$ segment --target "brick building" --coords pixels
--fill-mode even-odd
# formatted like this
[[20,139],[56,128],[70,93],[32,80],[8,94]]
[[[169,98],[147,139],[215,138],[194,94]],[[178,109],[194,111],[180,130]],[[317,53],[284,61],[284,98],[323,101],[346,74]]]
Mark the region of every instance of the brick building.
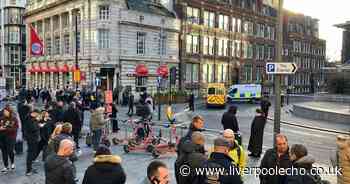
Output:
[[[228,86],[237,83],[260,83],[272,78],[265,75],[265,63],[268,61],[274,61],[275,56],[277,12],[275,1],[247,0],[218,1],[206,0],[202,1],[198,0],[177,0],[175,4],[177,14],[181,20],[180,52],[181,64],[181,87],[185,89],[190,89],[199,92],[209,83],[214,82],[223,82]],[[268,86],[267,91],[272,87]]]
[[296,74],[287,76],[285,83],[284,83],[290,93],[311,93],[321,91],[324,86],[324,79],[323,68],[326,62],[326,41],[319,38],[319,27],[318,20],[311,17],[289,11],[285,11],[284,18],[284,31],[283,35],[284,45],[284,51],[283,53],[285,62],[295,62],[298,66],[298,70]]

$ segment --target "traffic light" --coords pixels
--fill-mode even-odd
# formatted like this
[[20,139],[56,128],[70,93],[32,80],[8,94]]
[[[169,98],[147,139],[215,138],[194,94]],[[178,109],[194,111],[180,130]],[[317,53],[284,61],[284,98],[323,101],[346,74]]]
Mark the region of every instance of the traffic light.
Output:
[[173,85],[177,84],[176,83],[177,78],[178,80],[178,69],[175,67],[171,67],[170,70],[170,83]]

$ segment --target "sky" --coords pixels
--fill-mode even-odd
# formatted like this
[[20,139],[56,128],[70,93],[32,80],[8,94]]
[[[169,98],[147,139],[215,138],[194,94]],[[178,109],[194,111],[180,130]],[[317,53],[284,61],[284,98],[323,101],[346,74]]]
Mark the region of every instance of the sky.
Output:
[[284,8],[298,13],[302,13],[309,16],[319,19],[319,36],[327,41],[327,58],[330,58],[330,61],[338,61],[341,59],[342,37],[342,29],[334,27],[335,24],[344,23],[347,21],[350,21],[350,15],[349,10],[350,4],[350,0],[289,0],[284,0]]

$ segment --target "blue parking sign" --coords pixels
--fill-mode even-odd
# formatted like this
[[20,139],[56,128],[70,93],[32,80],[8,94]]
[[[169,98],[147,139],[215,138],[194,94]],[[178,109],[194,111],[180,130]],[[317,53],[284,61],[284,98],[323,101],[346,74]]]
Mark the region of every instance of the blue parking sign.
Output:
[[275,69],[275,64],[271,63],[272,64],[267,64],[267,69],[266,67],[267,73],[274,73],[276,68]]

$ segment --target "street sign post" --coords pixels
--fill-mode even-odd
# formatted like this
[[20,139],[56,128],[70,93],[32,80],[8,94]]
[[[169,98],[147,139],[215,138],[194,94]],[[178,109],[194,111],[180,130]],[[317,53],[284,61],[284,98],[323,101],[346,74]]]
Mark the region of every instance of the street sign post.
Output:
[[294,74],[297,70],[297,65],[294,63],[266,63],[266,73],[269,74]]

